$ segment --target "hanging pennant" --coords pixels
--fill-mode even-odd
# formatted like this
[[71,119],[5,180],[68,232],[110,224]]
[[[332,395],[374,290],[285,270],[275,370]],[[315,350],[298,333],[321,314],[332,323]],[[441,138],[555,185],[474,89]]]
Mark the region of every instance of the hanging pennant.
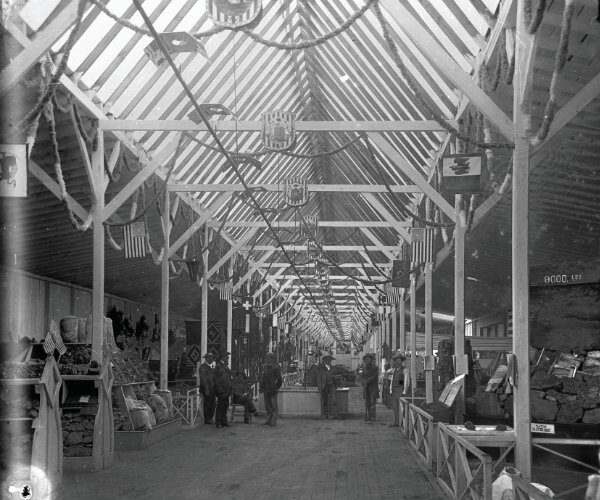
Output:
[[0,177],[0,197],[27,197],[27,175],[28,144],[0,144],[0,160],[1,164]]
[[[170,32],[157,34],[169,54],[172,58],[179,53],[198,53],[208,59],[208,55],[203,45],[199,40],[189,33],[185,32]],[[158,40],[154,39],[149,45],[144,48],[144,52],[148,57],[157,67],[167,60],[167,59],[160,47]]]
[[454,155],[446,155],[442,157],[443,190],[445,195],[477,193],[482,192],[481,179],[482,167],[485,157],[481,154],[456,154]]
[[287,205],[297,207],[305,205],[308,201],[308,189],[307,180],[304,178],[293,177],[285,180],[284,200]]
[[214,24],[220,26],[232,28],[239,27],[250,23],[256,19],[261,12],[262,6],[261,0],[207,0],[206,9]]
[[294,115],[290,112],[276,110],[269,112],[263,113],[262,141],[266,149],[277,151],[282,151],[291,147],[295,141],[295,124]]

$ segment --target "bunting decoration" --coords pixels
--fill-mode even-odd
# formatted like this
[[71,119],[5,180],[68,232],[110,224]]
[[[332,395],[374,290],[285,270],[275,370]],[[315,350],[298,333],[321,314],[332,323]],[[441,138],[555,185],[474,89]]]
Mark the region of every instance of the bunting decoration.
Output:
[[411,235],[412,255],[411,260],[416,263],[420,263],[433,262],[434,252],[434,247],[433,243],[434,237],[432,228],[412,228],[410,233]]
[[456,154],[452,155],[446,155],[442,157],[443,190],[445,195],[465,194],[482,193],[481,179],[482,167],[485,157],[481,154]]
[[261,0],[207,0],[206,9],[214,24],[218,26],[233,28],[243,26],[252,22],[258,17],[262,9],[262,4]]
[[136,258],[145,257],[147,247],[145,238],[146,236],[146,224],[142,220],[137,222],[134,222],[128,225],[123,226],[123,233],[125,258]]
[[294,115],[289,112],[278,110],[263,113],[262,118],[263,122],[262,133],[262,140],[265,148],[274,151],[282,151],[290,148],[295,143],[295,124]]
[[305,205],[308,201],[308,188],[306,179],[304,178],[293,177],[286,179],[285,183],[284,198],[285,203],[290,206],[297,207]]
[[[189,33],[185,32],[168,32],[166,33],[160,33],[158,36],[169,54],[172,58],[179,53],[198,53],[208,59],[208,55],[202,43],[195,37]],[[159,66],[167,60],[165,55],[161,49],[158,40],[154,39],[149,45],[144,48],[144,52],[155,65]]]

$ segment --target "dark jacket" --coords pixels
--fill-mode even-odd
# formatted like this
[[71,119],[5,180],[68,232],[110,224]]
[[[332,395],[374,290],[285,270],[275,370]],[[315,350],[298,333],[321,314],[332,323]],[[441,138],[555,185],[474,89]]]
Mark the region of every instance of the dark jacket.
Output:
[[377,366],[373,364],[368,368],[364,367],[361,377],[361,383],[365,388],[373,386],[378,386],[378,380],[379,370]]
[[231,394],[232,386],[232,374],[230,369],[222,362],[217,362],[215,369],[214,376],[214,389],[216,397],[227,397]]
[[404,390],[404,369],[401,365],[399,368],[396,368],[393,374],[391,382],[391,389],[392,393],[396,393],[401,394]]
[[282,381],[281,369],[279,365],[266,363],[262,366],[262,370],[260,382],[260,391],[266,393],[271,393],[269,394],[277,393],[282,385],[283,379]]
[[317,387],[321,392],[335,390],[336,387],[335,376],[333,372],[333,368],[327,369],[326,364],[319,365],[319,371],[317,377]]
[[199,366],[200,386],[200,393],[206,396],[214,395],[214,374],[215,370],[208,363],[204,362]]

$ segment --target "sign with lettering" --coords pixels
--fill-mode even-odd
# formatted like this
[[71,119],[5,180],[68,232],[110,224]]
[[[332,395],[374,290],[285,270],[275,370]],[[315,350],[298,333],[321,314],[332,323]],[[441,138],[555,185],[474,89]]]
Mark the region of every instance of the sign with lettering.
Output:
[[531,424],[531,432],[536,433],[551,434],[555,434],[555,428],[554,424],[532,423]]
[[557,264],[534,266],[530,268],[530,276],[529,278],[530,286],[546,286],[569,285],[575,285],[587,283],[596,283],[600,282],[600,265],[596,262],[565,262]]

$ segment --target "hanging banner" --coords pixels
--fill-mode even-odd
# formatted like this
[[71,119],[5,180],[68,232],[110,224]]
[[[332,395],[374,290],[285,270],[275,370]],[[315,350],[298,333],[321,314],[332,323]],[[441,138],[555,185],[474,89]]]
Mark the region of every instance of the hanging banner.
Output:
[[297,207],[305,205],[308,201],[308,187],[306,179],[294,177],[295,178],[289,178],[285,180],[284,200],[287,205]]
[[0,197],[27,197],[27,172],[28,150],[27,144],[0,144],[0,159],[1,163],[0,180]]
[[262,6],[261,0],[207,0],[206,9],[214,24],[225,27],[233,28],[242,26],[250,23],[256,19],[261,12]]
[[266,149],[277,151],[282,151],[291,147],[295,141],[295,119],[292,113],[280,110],[274,110],[274,111],[263,113],[262,141]]
[[304,216],[304,220],[300,224],[300,237],[306,237],[310,239],[315,239],[317,235],[318,227],[318,216]]
[[410,287],[410,262],[402,260],[394,260],[392,264],[392,279],[391,286],[398,288],[406,288]]
[[452,155],[446,155],[442,157],[443,190],[445,195],[478,193],[482,192],[481,179],[483,161],[485,157],[481,154],[456,154]]
[[[199,40],[189,33],[185,32],[170,32],[166,33],[160,33],[158,36],[169,54],[173,58],[179,53],[195,53],[203,55],[208,60],[208,55],[203,45]],[[161,49],[158,41],[155,38],[149,45],[144,48],[144,52],[157,67],[167,60],[166,56]]]

